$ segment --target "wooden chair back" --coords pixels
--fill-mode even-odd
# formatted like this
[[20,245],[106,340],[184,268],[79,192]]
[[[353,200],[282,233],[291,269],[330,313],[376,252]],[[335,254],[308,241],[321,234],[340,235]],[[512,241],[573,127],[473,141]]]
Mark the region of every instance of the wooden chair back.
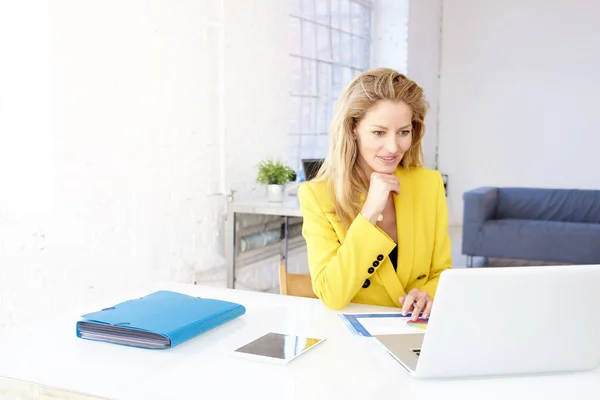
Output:
[[290,274],[286,272],[286,266],[282,264],[279,267],[280,294],[300,297],[317,298],[312,289],[312,283],[310,275],[304,274]]

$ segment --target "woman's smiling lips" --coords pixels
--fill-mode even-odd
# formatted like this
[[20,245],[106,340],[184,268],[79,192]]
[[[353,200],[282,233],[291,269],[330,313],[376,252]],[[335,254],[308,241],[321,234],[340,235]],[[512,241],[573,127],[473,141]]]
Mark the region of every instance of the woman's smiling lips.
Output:
[[378,159],[382,162],[386,164],[394,164],[398,158],[398,155],[390,155],[386,156],[377,156]]

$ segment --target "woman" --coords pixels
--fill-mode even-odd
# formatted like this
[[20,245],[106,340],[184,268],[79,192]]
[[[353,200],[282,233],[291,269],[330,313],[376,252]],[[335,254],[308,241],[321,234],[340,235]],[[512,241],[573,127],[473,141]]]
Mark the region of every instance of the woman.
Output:
[[365,72],[354,79],[339,98],[331,125],[329,152],[317,177],[299,188],[298,194],[303,217],[303,235],[306,240],[310,273],[314,292],[329,308],[339,310],[351,302],[377,305],[402,307],[402,313],[412,312],[414,320],[422,313],[423,318],[429,317],[440,274],[451,266],[451,246],[447,226],[447,209],[443,181],[438,171],[423,169],[421,143],[424,133],[424,121],[427,105],[420,87],[400,73],[384,68]]

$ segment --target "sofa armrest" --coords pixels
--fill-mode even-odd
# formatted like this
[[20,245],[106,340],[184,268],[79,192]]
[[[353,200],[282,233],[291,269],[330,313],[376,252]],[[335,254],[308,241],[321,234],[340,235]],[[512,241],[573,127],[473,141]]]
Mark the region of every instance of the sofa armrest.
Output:
[[481,256],[486,254],[481,254],[481,238],[480,231],[485,221],[495,217],[498,200],[498,188],[492,187],[482,187],[468,191],[463,194],[464,206],[463,218],[462,247],[462,253],[469,256]]
[[463,221],[463,225],[472,224],[479,226],[483,224],[486,220],[493,219],[496,213],[498,198],[498,188],[494,187],[482,187],[465,192],[463,195],[464,204]]

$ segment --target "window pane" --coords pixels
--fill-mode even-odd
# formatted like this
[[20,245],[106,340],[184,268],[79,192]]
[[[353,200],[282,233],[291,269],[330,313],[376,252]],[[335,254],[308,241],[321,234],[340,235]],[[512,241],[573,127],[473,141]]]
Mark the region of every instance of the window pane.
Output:
[[303,97],[302,100],[302,133],[307,134],[312,134],[316,133],[315,131],[316,111],[316,98]]
[[290,128],[291,132],[295,134],[300,133],[300,126],[301,104],[301,99],[303,98],[297,97],[292,97],[291,99],[290,114],[291,112],[290,124]]
[[316,70],[316,62],[311,60],[303,60],[303,66],[302,70],[303,74],[302,85],[303,85],[302,92],[306,95],[317,95],[316,75],[317,71]]
[[303,16],[308,19],[312,21],[316,20],[315,19],[315,15],[314,2],[313,0],[303,0],[302,2],[303,12]]
[[351,28],[353,33],[356,34],[361,35],[363,31],[362,27],[361,26],[361,8],[359,4],[351,2],[350,6],[350,10]]
[[371,21],[371,10],[365,7],[361,7],[361,36],[368,37],[370,37]]
[[331,60],[330,38],[330,34],[331,30],[327,28],[321,26],[317,26],[317,31],[318,49],[317,54],[319,59],[326,60]]
[[290,0],[290,13],[293,15],[301,16],[302,15],[301,10],[301,0]]
[[302,24],[303,34],[302,40],[303,50],[303,56],[314,58],[316,55],[316,31],[314,23],[304,21]]
[[348,85],[352,79],[353,76],[352,71],[350,68],[342,68],[342,86],[344,87]]
[[301,158],[315,158],[315,151],[317,148],[317,141],[316,143],[317,136],[313,135],[306,135],[301,137],[301,146],[300,150]]
[[362,69],[365,69],[369,67],[371,63],[371,49],[368,41],[364,39],[359,39],[361,66]]
[[340,17],[340,11],[339,0],[331,0],[331,27],[339,29],[341,24]]
[[322,135],[316,138],[315,157],[313,158],[324,158],[327,154],[327,153],[329,146],[329,137],[326,135]]
[[337,103],[337,97],[339,97],[340,96],[336,96],[336,97],[333,101],[332,100],[330,104],[331,104],[330,108],[332,112],[332,116],[336,109]]
[[342,67],[338,65],[333,65],[332,68],[332,91],[331,95],[334,100],[338,97],[341,91],[343,77],[342,76]]
[[361,42],[360,44],[361,39],[355,36],[351,37],[352,43],[352,55],[351,66],[355,68],[362,68],[362,63],[363,65],[362,58],[363,54],[362,53]]
[[296,18],[290,18],[290,30],[291,28],[290,37],[290,54],[302,55],[301,48],[301,21]]
[[350,32],[351,27],[350,26],[350,5],[348,0],[340,0],[340,9],[341,29],[346,32]]
[[338,31],[332,30],[331,33],[332,39],[331,43],[332,49],[332,58],[333,62],[339,63],[341,61],[340,50],[341,43],[340,34]]
[[350,35],[345,33],[341,33],[341,63],[348,66],[351,65],[352,59],[352,43]]
[[309,124],[308,119],[310,115],[310,111],[308,102],[308,98],[303,97],[300,99],[301,101],[300,116],[300,128],[299,132],[300,134],[304,134],[309,128],[308,129]]
[[331,65],[322,63],[320,63],[318,67],[319,73],[319,95],[318,106],[317,133],[321,134],[327,132],[330,118],[330,110],[329,110],[331,95],[330,91],[331,85]]
[[293,168],[297,171],[302,167],[300,155],[300,136],[293,133],[288,136],[288,149],[286,161],[288,162],[289,166]]
[[329,93],[331,84],[331,65],[324,63],[319,63],[318,70],[319,75],[318,80],[319,87],[318,94],[322,97],[326,97],[330,95]]
[[328,106],[331,101],[324,97],[319,99],[318,103],[317,116],[318,114],[317,122],[316,133],[321,134],[326,133],[328,129],[329,121],[329,113]]
[[316,2],[316,18],[319,23],[330,26],[329,0],[315,0]]
[[295,57],[291,57],[291,77],[292,83],[291,92],[297,94],[302,92],[303,85],[302,78],[303,78],[302,73],[302,59]]

